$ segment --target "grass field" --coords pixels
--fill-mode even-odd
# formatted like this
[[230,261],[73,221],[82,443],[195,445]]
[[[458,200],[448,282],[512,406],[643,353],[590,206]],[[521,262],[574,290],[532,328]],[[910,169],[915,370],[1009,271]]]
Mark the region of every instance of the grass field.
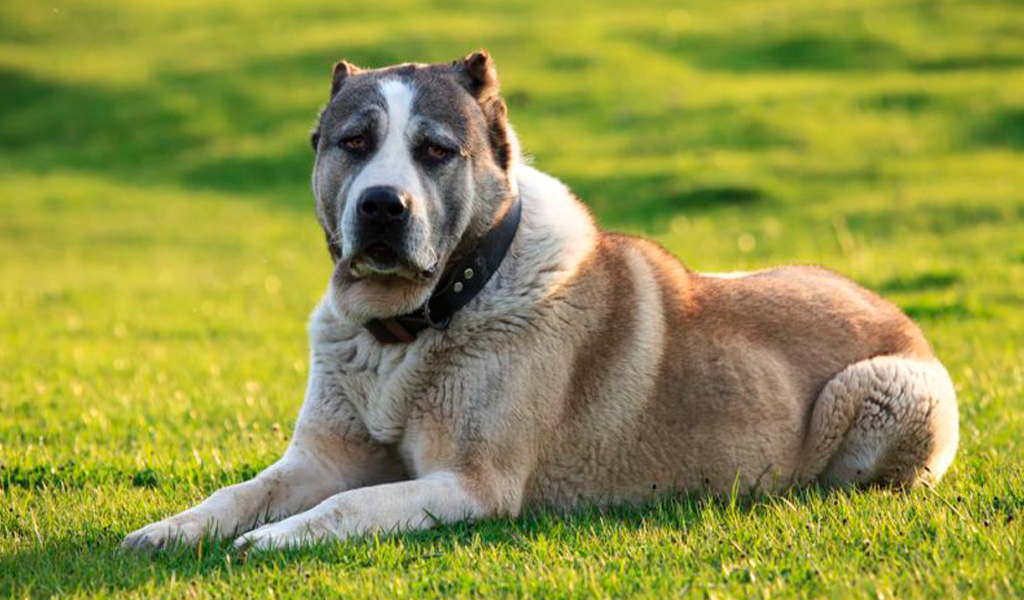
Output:
[[[1024,42],[1024,8],[1016,1],[844,0],[645,2],[422,2],[387,0],[364,5],[185,0],[133,2],[6,0],[0,4],[0,596],[17,598],[100,597],[535,596],[982,598],[1024,597]],[[196,502],[219,486],[248,478],[280,455],[299,407],[306,373],[305,318],[326,285],[330,263],[311,209],[308,130],[327,95],[330,65],[341,56],[365,66],[451,59],[483,45],[493,51],[514,124],[538,166],[564,179],[590,204],[604,227],[652,235],[697,270],[731,270],[785,263],[818,263],[841,271],[893,299],[920,322],[953,376],[960,395],[962,443],[955,465],[940,486],[911,493],[799,491],[775,498],[676,498],[642,508],[559,516],[542,514],[284,553],[237,555],[216,544],[149,557],[118,553],[124,534]]]

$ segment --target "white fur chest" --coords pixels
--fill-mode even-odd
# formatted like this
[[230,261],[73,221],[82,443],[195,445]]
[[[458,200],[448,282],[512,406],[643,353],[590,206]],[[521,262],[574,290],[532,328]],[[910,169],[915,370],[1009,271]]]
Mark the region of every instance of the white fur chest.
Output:
[[313,363],[323,391],[320,402],[324,403],[325,414],[340,413],[345,403],[355,410],[366,429],[375,440],[383,444],[395,443],[402,437],[411,408],[411,402],[408,383],[421,361],[417,347],[421,344],[383,346],[375,342],[364,328],[339,322],[329,306],[329,296],[315,309],[310,322],[310,336]]

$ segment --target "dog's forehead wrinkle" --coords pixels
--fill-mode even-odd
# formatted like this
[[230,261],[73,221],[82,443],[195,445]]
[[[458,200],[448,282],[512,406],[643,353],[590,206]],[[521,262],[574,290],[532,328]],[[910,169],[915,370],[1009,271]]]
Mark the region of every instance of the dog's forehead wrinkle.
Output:
[[[475,107],[476,103],[450,75],[446,65],[429,65],[410,63],[382,69],[366,71],[349,78],[324,112],[322,123],[332,130],[342,128],[338,123],[345,123],[344,129],[348,129],[348,120],[361,113],[377,109],[382,113],[387,113],[399,98],[405,106],[405,99],[411,98],[407,114],[420,116],[447,127],[453,137],[461,144],[468,141],[470,129],[486,126]],[[391,98],[386,97],[390,92]]]
[[374,124],[381,110],[378,106],[368,106],[343,120],[341,124],[338,128],[340,132],[348,132],[363,129]]
[[340,91],[331,101],[322,116],[324,124],[332,126],[345,121],[355,114],[370,111],[374,109],[385,110],[385,101],[377,86],[377,78],[359,75],[351,78],[345,83]]
[[482,112],[471,97],[454,82],[438,77],[430,78],[430,84],[419,88],[414,109],[415,114],[446,128],[451,132],[460,147],[468,149],[475,148],[480,151],[480,146],[488,139],[487,125]]
[[415,126],[429,137],[437,138],[441,141],[456,145],[461,145],[462,141],[453,129],[448,125],[430,118],[417,115],[414,119]]

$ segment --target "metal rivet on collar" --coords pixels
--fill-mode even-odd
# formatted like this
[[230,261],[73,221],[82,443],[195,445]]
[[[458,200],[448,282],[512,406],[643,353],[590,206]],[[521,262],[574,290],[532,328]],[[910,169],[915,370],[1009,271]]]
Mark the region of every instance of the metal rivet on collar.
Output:
[[453,286],[453,292],[458,293],[462,291],[464,286],[463,286],[462,282],[456,282]]
[[467,280],[471,280],[474,275],[474,270],[470,268],[466,268],[464,272],[464,278]]

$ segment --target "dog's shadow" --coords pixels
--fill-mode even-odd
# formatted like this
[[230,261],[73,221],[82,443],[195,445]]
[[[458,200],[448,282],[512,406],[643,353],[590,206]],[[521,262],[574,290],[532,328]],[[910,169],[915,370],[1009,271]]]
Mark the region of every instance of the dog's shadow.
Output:
[[[293,568],[299,578],[303,565],[327,564],[340,573],[381,566],[390,567],[431,560],[469,546],[498,546],[524,551],[537,543],[565,538],[569,544],[581,531],[591,536],[638,533],[649,527],[685,529],[698,526],[713,512],[716,516],[733,515],[741,518],[786,506],[794,509],[828,500],[837,491],[812,487],[770,496],[740,494],[722,498],[705,494],[671,495],[637,506],[587,507],[568,513],[547,510],[531,512],[516,518],[499,518],[481,522],[446,525],[421,532],[367,537],[340,543],[328,543],[278,551],[250,552],[233,549],[230,540],[205,540],[198,548],[175,547],[150,554],[120,550],[121,532],[110,531],[39,540],[0,558],[0,595],[38,599],[64,595],[70,592],[89,593],[158,588],[168,582],[220,581],[227,583],[237,577],[250,578],[254,570],[284,571]],[[380,553],[379,545],[394,546],[388,551]]]

